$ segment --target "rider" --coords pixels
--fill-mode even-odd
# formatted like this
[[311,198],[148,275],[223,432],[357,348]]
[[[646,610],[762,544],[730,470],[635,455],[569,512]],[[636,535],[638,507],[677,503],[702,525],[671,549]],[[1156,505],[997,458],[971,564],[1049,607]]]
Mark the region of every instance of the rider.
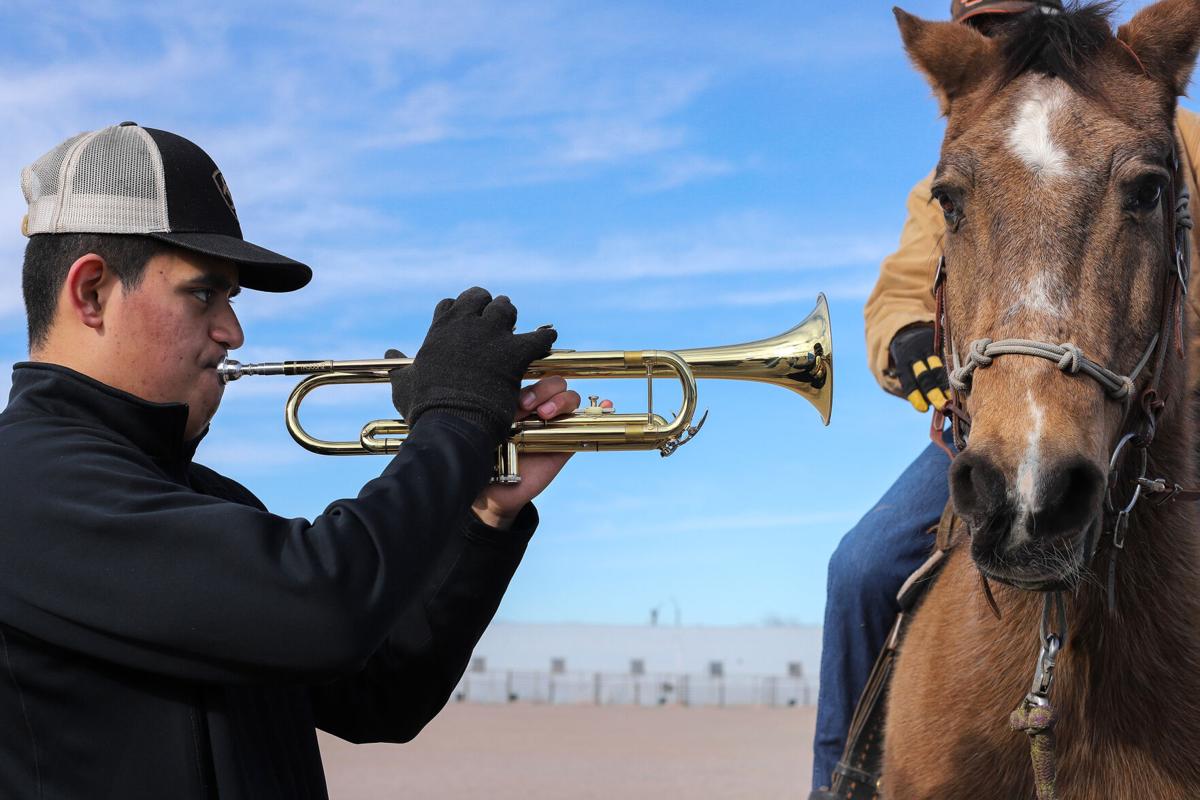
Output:
[[[907,468],[872,509],[844,536],[830,560],[814,748],[812,800],[833,796],[824,791],[844,748],[853,711],[899,608],[895,597],[905,579],[927,559],[934,543],[928,532],[936,526],[949,497],[946,475],[950,460],[943,448],[931,443]],[[883,390],[908,400],[919,413],[944,405],[948,388],[946,371],[934,348],[932,283],[940,254],[944,222],[940,208],[931,199],[932,172],[911,190],[906,205],[908,214],[897,251],[882,261],[880,276],[864,308],[869,366]],[[1054,13],[1061,9],[1061,1],[954,0],[951,5],[951,19],[971,25],[988,35],[1014,13]],[[1197,161],[1200,157],[1200,116],[1181,108],[1176,120],[1195,197],[1198,182]]]

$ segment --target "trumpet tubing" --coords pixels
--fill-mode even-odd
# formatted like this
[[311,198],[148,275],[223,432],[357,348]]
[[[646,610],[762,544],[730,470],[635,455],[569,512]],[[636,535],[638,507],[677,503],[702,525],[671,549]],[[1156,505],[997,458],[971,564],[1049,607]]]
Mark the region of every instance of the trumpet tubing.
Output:
[[[525,376],[531,380],[555,375],[570,379],[645,379],[647,383],[647,410],[643,413],[616,413],[595,404],[562,419],[515,422],[508,441],[497,453],[496,481],[517,482],[519,452],[566,452],[658,449],[665,457],[690,440],[704,423],[704,416],[693,426],[697,397],[696,379],[742,380],[775,384],[796,392],[814,406],[827,426],[830,418],[833,386],[832,343],[827,302],[821,293],[812,312],[799,324],[779,336],[741,344],[684,350],[594,351],[556,351],[530,365]],[[317,439],[306,432],[298,419],[303,399],[317,388],[333,385],[388,382],[390,371],[410,366],[413,359],[291,361],[243,365],[227,358],[217,369],[225,383],[250,375],[304,376],[291,393],[285,406],[285,425],[295,440],[309,451],[326,455],[392,454],[399,449],[410,428],[403,420],[373,420],[361,429],[358,440],[336,441]],[[682,388],[681,405],[670,423],[653,411],[653,379],[673,376]]]

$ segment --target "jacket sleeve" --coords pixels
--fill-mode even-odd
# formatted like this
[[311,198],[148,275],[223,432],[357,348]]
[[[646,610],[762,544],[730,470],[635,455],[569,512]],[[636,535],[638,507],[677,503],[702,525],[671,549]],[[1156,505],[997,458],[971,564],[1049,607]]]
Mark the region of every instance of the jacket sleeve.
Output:
[[493,530],[472,517],[442,554],[425,584],[423,596],[405,610],[382,647],[359,673],[309,689],[315,720],[319,728],[352,742],[405,742],[411,740],[442,709],[465,670],[477,642],[492,619],[537,523],[537,512],[529,504],[508,531]]
[[1200,186],[1200,115],[1187,109],[1180,108],[1177,113],[1177,126],[1184,152],[1184,157],[1189,167],[1188,173],[1191,181],[1193,214],[1200,200],[1196,195],[1197,186]]
[[121,440],[101,438],[46,436],[37,424],[18,425],[4,440],[27,457],[1,460],[0,497],[8,519],[0,531],[0,618],[26,634],[85,656],[144,671],[203,682],[248,683],[289,681],[304,683],[357,669],[382,645],[401,611],[424,590],[425,580],[454,539],[472,501],[488,479],[495,449],[486,432],[462,419],[437,413],[423,416],[397,457],[354,498],[335,501],[314,521],[282,518],[255,507],[201,494],[168,479],[150,458]]
[[878,280],[867,301],[864,310],[869,367],[882,388],[890,393],[900,395],[899,382],[891,372],[889,345],[896,332],[911,324],[934,321],[932,282],[941,247],[944,224],[940,211],[930,197],[932,173],[911,189],[906,203],[907,218],[903,228],[898,249],[883,260]]

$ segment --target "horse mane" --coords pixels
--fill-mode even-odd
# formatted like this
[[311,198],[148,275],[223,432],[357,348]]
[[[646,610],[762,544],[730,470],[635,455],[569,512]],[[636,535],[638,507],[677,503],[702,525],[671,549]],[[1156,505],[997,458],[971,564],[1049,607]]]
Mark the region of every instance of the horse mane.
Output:
[[1061,11],[1045,10],[1039,7],[1024,13],[1012,15],[1013,19],[1000,24],[994,35],[998,42],[1001,56],[999,87],[1003,88],[1024,74],[1034,72],[1061,79],[1080,95],[1097,100],[1103,100],[1103,90],[1094,80],[1089,69],[1097,60],[1103,49],[1114,37],[1110,21],[1116,4],[1111,0],[1083,4],[1071,3]]

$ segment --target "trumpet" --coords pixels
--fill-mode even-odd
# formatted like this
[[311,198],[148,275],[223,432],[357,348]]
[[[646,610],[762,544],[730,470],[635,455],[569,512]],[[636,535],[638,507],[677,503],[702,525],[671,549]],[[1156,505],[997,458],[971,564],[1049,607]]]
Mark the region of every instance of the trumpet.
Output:
[[[514,423],[507,441],[498,448],[493,483],[518,483],[520,453],[655,450],[667,457],[696,436],[707,418],[707,412],[693,425],[697,401],[697,379],[724,379],[771,383],[794,391],[814,406],[826,426],[830,420],[833,385],[832,341],[826,296],[819,294],[815,308],[800,324],[774,337],[741,344],[683,350],[591,351],[556,350],[531,363],[524,377],[531,380],[555,375],[571,379],[646,379],[648,404],[644,413],[619,413],[598,404],[598,396],[590,396],[591,404],[565,417],[551,420],[529,419]],[[312,452],[325,455],[393,454],[400,449],[410,429],[403,420],[373,420],[363,427],[357,440],[335,441],[314,438],[301,425],[298,414],[303,400],[313,391],[323,386],[390,382],[389,372],[412,365],[412,359],[324,360],[242,364],[227,357],[216,368],[225,384],[250,375],[305,376],[294,388],[285,405],[285,425],[296,442]],[[673,376],[683,389],[680,405],[671,422],[653,411],[653,380]]]

